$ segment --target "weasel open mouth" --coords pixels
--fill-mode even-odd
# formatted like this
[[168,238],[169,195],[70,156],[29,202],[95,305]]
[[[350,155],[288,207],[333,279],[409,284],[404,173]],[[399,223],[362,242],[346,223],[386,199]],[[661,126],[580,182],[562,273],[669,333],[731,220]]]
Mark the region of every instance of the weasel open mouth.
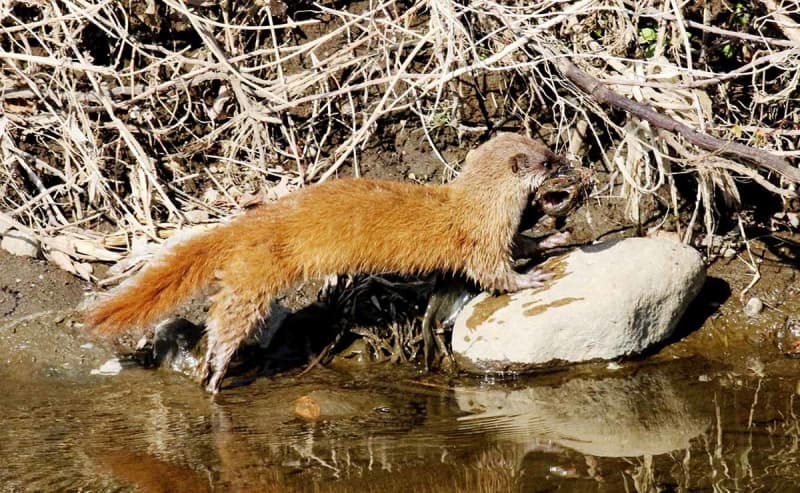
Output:
[[562,216],[568,214],[577,205],[579,188],[577,185],[563,190],[551,190],[537,195],[537,201],[542,211],[551,216]]
[[560,170],[556,175],[545,180],[538,189],[535,195],[536,203],[545,214],[552,216],[564,216],[568,214],[577,206],[580,201],[581,192],[586,184],[590,181],[591,176],[586,170],[569,168]]

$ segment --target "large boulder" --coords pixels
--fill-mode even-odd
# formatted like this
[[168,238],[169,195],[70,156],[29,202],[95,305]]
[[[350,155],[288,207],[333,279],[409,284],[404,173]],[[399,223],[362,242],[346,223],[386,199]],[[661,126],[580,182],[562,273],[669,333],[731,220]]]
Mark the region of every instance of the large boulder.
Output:
[[543,287],[495,296],[485,293],[472,300],[457,317],[453,330],[452,347],[460,366],[468,370],[500,372],[524,370],[547,364],[607,359],[638,353],[670,336],[686,308],[702,287],[705,277],[705,268],[700,254],[694,249],[667,239],[630,238],[588,246],[548,260],[543,266],[557,275]]

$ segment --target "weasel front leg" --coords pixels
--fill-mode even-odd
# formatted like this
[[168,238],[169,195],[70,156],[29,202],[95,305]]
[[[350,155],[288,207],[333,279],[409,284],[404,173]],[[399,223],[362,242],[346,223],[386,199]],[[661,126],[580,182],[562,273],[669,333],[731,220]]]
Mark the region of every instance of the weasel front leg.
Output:
[[[516,234],[512,251],[513,259],[530,258],[539,255],[548,250],[566,245],[571,237],[569,232],[565,231],[552,234],[539,240],[520,234]],[[502,291],[514,291],[529,288],[536,288],[544,286],[544,282],[552,278],[554,274],[542,268],[535,268],[526,273],[518,273],[510,267],[496,280],[498,284],[506,287],[506,289],[498,289]]]
[[515,259],[522,258],[530,258],[540,254],[544,251],[554,248],[566,245],[570,238],[570,233],[566,231],[555,233],[547,236],[542,239],[538,240],[522,234],[517,234],[514,240],[514,245],[512,251],[512,255]]

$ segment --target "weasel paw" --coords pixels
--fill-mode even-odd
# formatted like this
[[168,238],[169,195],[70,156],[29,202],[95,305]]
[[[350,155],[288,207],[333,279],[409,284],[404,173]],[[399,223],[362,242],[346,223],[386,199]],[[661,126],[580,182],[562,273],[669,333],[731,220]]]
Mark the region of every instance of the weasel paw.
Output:
[[207,392],[214,394],[219,393],[227,370],[227,364],[220,365],[213,353],[209,353],[200,367],[199,378],[200,376],[200,382]]
[[524,274],[519,274],[517,278],[517,288],[520,289],[539,288],[545,285],[545,281],[552,279],[555,274],[553,272],[536,268]]
[[210,393],[215,394],[219,393],[221,388],[224,375],[223,371],[215,370],[210,376],[205,386],[205,390]]
[[549,249],[565,245],[569,241],[571,234],[567,231],[552,234],[546,237],[546,238],[539,242],[539,247],[542,249]]

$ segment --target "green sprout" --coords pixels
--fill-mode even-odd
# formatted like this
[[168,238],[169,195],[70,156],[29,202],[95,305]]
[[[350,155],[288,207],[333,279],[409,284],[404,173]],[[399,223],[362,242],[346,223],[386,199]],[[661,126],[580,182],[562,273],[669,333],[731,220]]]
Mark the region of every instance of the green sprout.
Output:
[[738,23],[742,27],[746,27],[749,25],[751,17],[744,4],[736,2],[734,9],[734,17],[733,15],[734,22]]
[[734,48],[732,44],[728,43],[726,43],[726,44],[722,46],[722,53],[725,58],[730,59],[733,57],[734,53]]
[[644,48],[644,54],[646,58],[652,58],[655,53],[656,42],[658,37],[658,33],[654,28],[646,27],[639,30],[639,42]]
[[657,33],[655,29],[648,27],[640,29],[639,34],[640,42],[645,43],[651,43],[657,41]]

